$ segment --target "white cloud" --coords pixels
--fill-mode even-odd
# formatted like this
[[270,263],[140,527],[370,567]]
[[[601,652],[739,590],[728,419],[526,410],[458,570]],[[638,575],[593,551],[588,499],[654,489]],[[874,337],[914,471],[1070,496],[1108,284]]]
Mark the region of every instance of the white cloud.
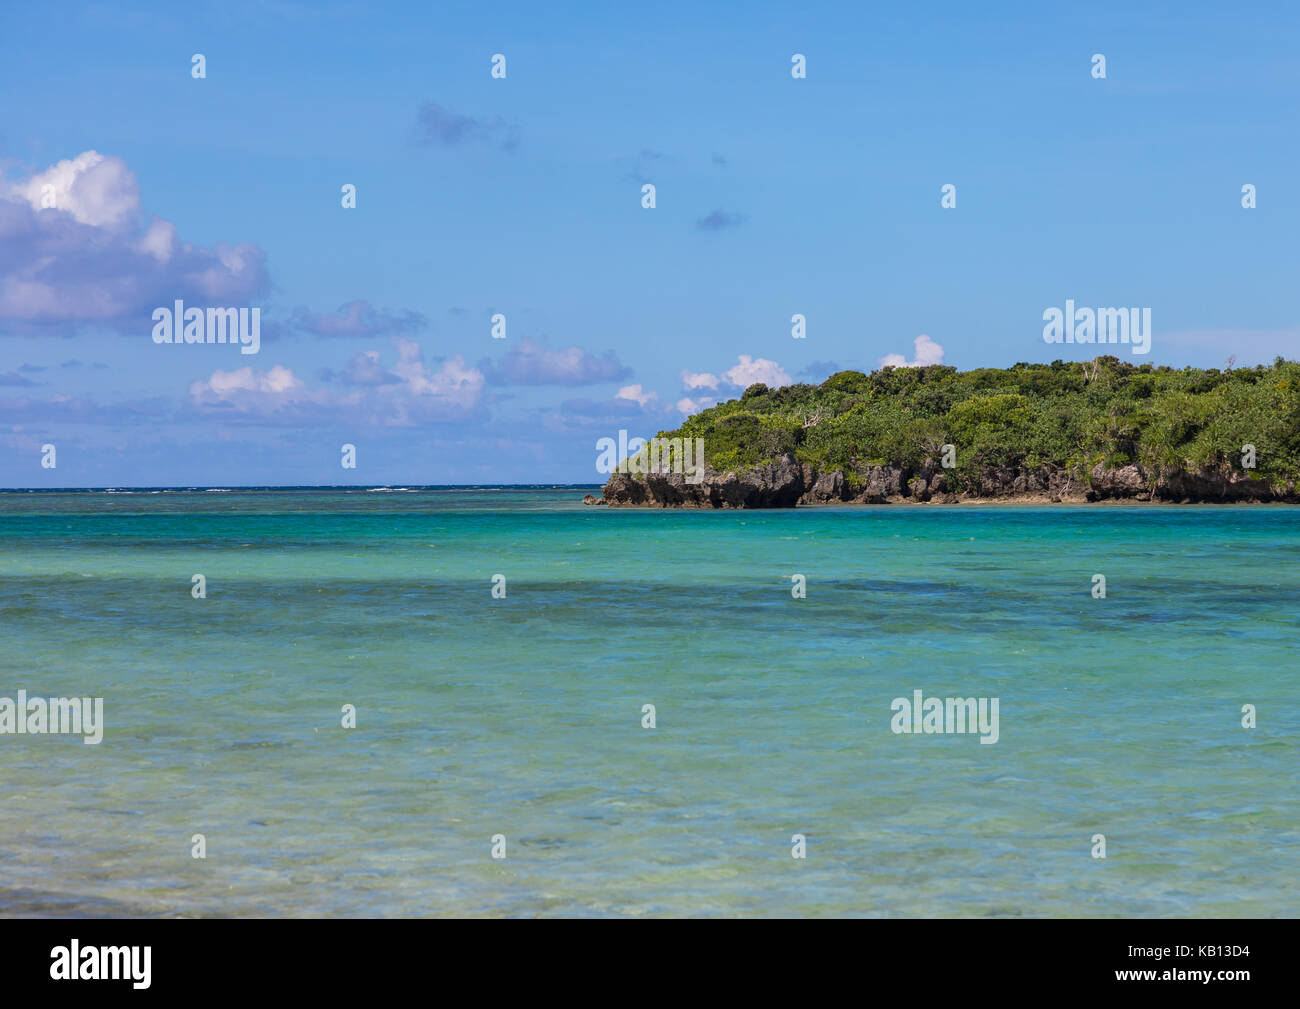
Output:
[[944,348],[923,333],[914,340],[914,348],[915,360],[908,361],[905,356],[898,354],[889,354],[879,359],[878,363],[880,367],[918,367],[942,364],[945,356]]
[[773,361],[761,358],[754,359],[749,355],[741,355],[737,358],[739,363],[724,373],[726,380],[733,386],[743,389],[755,383],[762,383],[774,388],[792,384],[793,380],[780,365]]
[[620,363],[612,350],[599,357],[576,345],[554,350],[525,336],[522,341],[502,358],[497,366],[488,368],[488,379],[501,384],[553,384],[574,386],[616,381],[632,376],[631,370]]
[[[481,397],[485,381],[484,373],[473,366],[467,366],[461,354],[444,360],[436,371],[431,372],[423,362],[421,349],[418,343],[401,339],[395,341],[400,358],[392,371],[403,383],[402,387],[412,395],[433,397],[449,405],[470,408],[477,405]],[[385,392],[395,387],[386,387]]]
[[115,228],[127,222],[140,210],[139,190],[135,177],[121,159],[102,155],[94,151],[86,151],[74,158],[60,161],[45,171],[11,187],[11,193],[27,201],[35,211],[46,209],[44,187],[53,185],[54,209],[69,214],[80,223],[98,227]]
[[200,402],[244,402],[261,397],[273,397],[282,403],[306,398],[306,390],[303,382],[294,376],[292,371],[281,365],[276,365],[267,371],[258,371],[249,366],[229,371],[215,370],[207,381],[197,381],[191,384],[190,395]]
[[175,225],[155,216],[145,232],[136,242],[136,248],[151,255],[160,262],[167,262],[174,253],[177,242]]
[[689,390],[703,388],[716,389],[720,383],[717,376],[711,373],[694,373],[683,369],[682,374],[683,388]]
[[657,394],[652,391],[645,391],[640,383],[620,388],[614,398],[632,401],[643,407],[658,400]]
[[688,397],[684,397],[675,403],[676,409],[684,414],[691,415],[716,404],[717,400],[711,397],[706,397],[698,399]]
[[88,150],[10,186],[0,182],[0,332],[18,328],[31,333],[57,326],[66,335],[69,325],[103,323],[121,331],[139,333],[156,307],[178,300],[243,306],[262,293],[269,285],[263,250],[251,243],[203,248],[181,240],[173,223],[143,212],[137,179],[122,159]]
[[351,390],[341,396],[325,388],[310,388],[282,364],[263,372],[249,366],[230,371],[215,370],[209,379],[191,384],[190,396],[201,405],[229,405],[249,414],[283,415],[284,408],[309,406],[325,412],[320,416],[364,416],[367,423],[408,426],[428,419],[462,419],[480,405],[486,380],[481,370],[467,365],[461,355],[442,361],[435,369],[425,364],[418,343],[397,339],[398,361],[390,371],[385,370],[378,351],[362,351],[352,357],[341,377]]
[[380,353],[374,349],[356,353],[349,360],[342,376],[344,383],[355,386],[375,386],[384,385],[399,381],[398,377],[384,368],[380,360]]

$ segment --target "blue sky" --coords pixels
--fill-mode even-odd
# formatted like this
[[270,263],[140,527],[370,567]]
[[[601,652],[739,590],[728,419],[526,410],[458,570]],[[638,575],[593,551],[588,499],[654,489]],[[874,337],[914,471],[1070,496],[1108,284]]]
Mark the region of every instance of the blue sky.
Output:
[[[961,368],[1093,357],[1098,348],[1043,343],[1043,310],[1075,304],[1152,308],[1151,364],[1215,366],[1297,356],[1299,13],[1291,4],[1129,4],[807,4],[402,4],[217,3],[5,7],[0,24],[0,486],[63,486],[597,482],[595,440],[624,430],[647,437],[752,381],[819,381],[838,368],[875,369],[888,355],[927,356]],[[190,305],[260,307],[262,350],[153,344],[149,312],[180,296]],[[340,468],[342,443],[357,445],[357,469]],[[491,339],[492,314],[507,316],[507,339]],[[791,338],[792,314],[807,316],[807,339]],[[41,445],[56,445],[57,468],[41,468]],[[356,209],[339,206],[344,183],[357,186]],[[805,54],[807,78],[790,76],[792,54]],[[956,185],[957,207],[940,207],[942,185]],[[207,78],[191,77],[192,54],[205,55]],[[644,182],[656,185],[656,208],[641,207]],[[55,207],[39,206],[41,184],[55,186]],[[1106,79],[1092,77],[1092,54],[1105,54]],[[495,53],[506,56],[506,79],[490,76]],[[1242,185],[1256,186],[1256,208],[1242,208]]]

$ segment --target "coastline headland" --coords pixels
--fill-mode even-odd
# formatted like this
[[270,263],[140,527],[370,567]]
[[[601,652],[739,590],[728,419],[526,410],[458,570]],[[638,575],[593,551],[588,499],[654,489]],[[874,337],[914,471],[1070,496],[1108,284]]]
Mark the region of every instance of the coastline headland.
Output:
[[1083,503],[1114,502],[1191,503],[1300,503],[1300,364],[1279,359],[1269,366],[1226,370],[1136,366],[1107,355],[1090,362],[1063,362],[966,371],[939,365],[838,372],[819,385],[749,386],[741,397],[708,407],[652,441],[678,440],[702,446],[691,468],[668,467],[645,451],[610,475],[599,498],[587,494],[584,502],[618,507],[771,508],[834,504]]

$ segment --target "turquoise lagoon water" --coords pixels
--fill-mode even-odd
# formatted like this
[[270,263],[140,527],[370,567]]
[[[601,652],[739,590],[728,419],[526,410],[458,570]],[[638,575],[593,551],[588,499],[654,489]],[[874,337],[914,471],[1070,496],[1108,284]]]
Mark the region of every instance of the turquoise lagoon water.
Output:
[[[583,488],[0,495],[0,696],[103,696],[107,732],[98,747],[67,736],[0,735],[0,913],[12,915],[416,915],[1295,916],[1300,909],[1300,717],[1296,714],[1300,512],[1268,507],[890,507],[711,513],[584,508]],[[982,746],[975,735],[894,735],[890,701],[918,689],[928,696],[999,697],[1000,741]],[[791,574],[807,576],[807,599],[791,598]],[[793,833],[807,835],[807,859],[790,857]],[[207,599],[191,599],[192,574],[207,576]],[[1091,598],[1092,574],[1106,574],[1108,598]],[[1241,728],[1241,705],[1257,706],[1258,728]],[[657,706],[657,729],[641,728],[642,704]],[[507,859],[490,858],[492,835],[505,834]],[[191,858],[193,834],[206,835],[207,859]],[[342,729],[340,708],[356,705],[357,728]],[[1095,833],[1106,835],[1107,859],[1090,857]],[[495,573],[507,577],[506,599],[490,596]]]

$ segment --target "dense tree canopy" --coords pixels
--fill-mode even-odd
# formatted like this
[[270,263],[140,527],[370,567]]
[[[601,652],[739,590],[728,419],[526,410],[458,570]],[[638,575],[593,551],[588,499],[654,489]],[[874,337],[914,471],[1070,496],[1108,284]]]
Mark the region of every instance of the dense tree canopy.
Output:
[[1243,445],[1256,446],[1256,476],[1293,481],[1300,476],[1300,363],[1277,359],[1272,365],[1223,371],[1134,365],[1108,355],[1088,364],[1060,361],[961,371],[949,366],[885,368],[870,374],[842,370],[819,385],[799,384],[773,389],[757,383],[740,396],[691,416],[676,430],[659,436],[703,438],[709,467],[721,471],[746,468],[788,453],[822,471],[839,469],[850,475],[873,465],[899,465],[914,469],[939,457],[946,443],[956,447],[957,468],[952,474],[959,485],[974,485],[978,469],[991,465],[1063,467],[1083,476],[1099,463],[1113,468],[1137,462],[1153,476],[1202,470],[1228,464],[1240,469]]

